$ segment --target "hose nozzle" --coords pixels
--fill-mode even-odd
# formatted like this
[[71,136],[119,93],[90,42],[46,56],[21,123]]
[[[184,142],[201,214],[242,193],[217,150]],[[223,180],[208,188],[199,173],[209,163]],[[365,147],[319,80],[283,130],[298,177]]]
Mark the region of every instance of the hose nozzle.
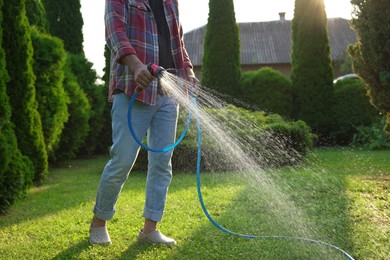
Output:
[[154,76],[158,78],[161,77],[162,72],[166,70],[162,67],[152,63],[149,63],[147,66],[148,69],[150,73]]

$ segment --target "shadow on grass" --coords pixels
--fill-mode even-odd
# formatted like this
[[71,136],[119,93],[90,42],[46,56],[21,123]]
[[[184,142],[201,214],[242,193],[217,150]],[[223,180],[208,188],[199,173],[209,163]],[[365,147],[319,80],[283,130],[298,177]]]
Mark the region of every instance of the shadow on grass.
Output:
[[78,259],[78,256],[83,252],[87,250],[90,246],[89,242],[86,240],[82,241],[81,241],[77,244],[73,245],[73,246],[68,248],[67,250],[63,251],[51,259],[55,260],[72,259]]
[[[318,183],[318,175],[292,173],[286,178],[292,178],[294,181],[282,181],[289,187],[289,192],[293,191],[290,197],[302,212],[289,211],[294,208],[290,202],[283,201],[287,213],[274,208],[275,204],[272,198],[262,198],[261,192],[253,187],[244,189],[236,196],[225,203],[221,198],[215,199],[224,205],[216,205],[210,191],[204,197],[206,206],[213,218],[224,227],[234,232],[257,236],[254,240],[233,236],[223,233],[210,223],[204,225],[198,230],[194,231],[185,243],[180,245],[174,256],[178,258],[205,259],[209,258],[220,259],[345,259],[345,255],[333,248],[320,243],[324,242],[341,248],[349,253],[352,248],[352,240],[350,236],[350,220],[348,214],[348,200],[345,194],[345,183],[344,176],[333,175],[320,177],[325,179]],[[306,240],[290,239],[288,237],[302,238]],[[319,240],[319,244],[308,240]],[[284,237],[272,237],[275,235]]]
[[101,157],[91,160],[77,160],[68,162],[52,168],[50,170],[49,176],[41,186],[31,188],[27,193],[26,197],[17,201],[4,216],[0,216],[0,228],[9,226],[44,217],[48,215],[52,215],[64,210],[82,206],[94,199],[100,175],[106,161],[107,157]]

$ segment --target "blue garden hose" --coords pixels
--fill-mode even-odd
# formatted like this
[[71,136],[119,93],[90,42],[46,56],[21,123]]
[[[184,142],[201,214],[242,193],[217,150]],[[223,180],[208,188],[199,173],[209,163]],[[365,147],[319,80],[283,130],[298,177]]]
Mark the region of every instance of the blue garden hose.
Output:
[[175,143],[167,147],[158,149],[147,146],[144,144],[142,142],[137,136],[132,126],[132,117],[131,112],[135,102],[136,98],[137,97],[139,92],[137,90],[132,96],[129,106],[128,111],[128,126],[132,136],[137,143],[143,148],[149,151],[155,152],[158,153],[163,153],[171,150],[181,143],[181,142],[186,135],[187,132],[191,121],[192,115],[191,111],[189,112],[186,123],[185,128],[181,135]]
[[[354,260],[354,258],[345,251],[340,248],[330,244],[321,241],[310,239],[297,237],[281,236],[261,236],[241,234],[236,233],[225,228],[212,218],[207,209],[204,203],[201,190],[201,181],[200,177],[201,161],[201,154],[202,134],[201,125],[198,108],[196,97],[195,95],[191,95],[193,99],[197,120],[197,142],[198,146],[197,151],[196,179],[197,189],[198,196],[201,207],[204,213],[207,218],[213,225],[224,233],[238,237],[249,239],[276,239],[295,240],[308,242],[314,244],[318,244],[323,245],[336,250],[342,253],[346,258],[350,260]],[[181,143],[187,132],[191,119],[191,111],[189,112],[188,117],[184,131],[175,143],[165,148],[159,149],[152,148],[143,144],[141,140],[136,135],[132,126],[131,116],[131,112],[135,102],[138,92],[135,92],[131,98],[128,110],[128,126],[132,136],[137,143],[143,148],[149,151],[161,153],[162,152],[166,152],[173,149]]]

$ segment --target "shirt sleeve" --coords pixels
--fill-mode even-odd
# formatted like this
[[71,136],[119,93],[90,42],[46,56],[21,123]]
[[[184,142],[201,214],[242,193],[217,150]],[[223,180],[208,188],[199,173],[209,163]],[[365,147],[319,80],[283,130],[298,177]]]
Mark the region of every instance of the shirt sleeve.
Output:
[[128,12],[126,7],[125,0],[106,0],[105,11],[105,37],[108,48],[110,49],[113,55],[113,59],[120,63],[120,59],[125,56],[132,54],[137,55],[136,51],[131,45],[129,40],[127,36],[126,29],[127,18]]
[[188,67],[193,68],[193,66],[191,62],[187,51],[185,47],[184,39],[184,35],[183,30],[181,24],[180,27],[180,39],[182,48],[183,56],[184,69]]

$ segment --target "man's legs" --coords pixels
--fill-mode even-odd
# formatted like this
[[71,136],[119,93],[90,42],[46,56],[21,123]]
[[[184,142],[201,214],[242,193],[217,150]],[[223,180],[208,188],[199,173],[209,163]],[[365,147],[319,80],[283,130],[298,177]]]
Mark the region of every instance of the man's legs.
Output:
[[[96,197],[96,203],[94,209],[94,217],[91,226],[97,230],[105,229],[99,233],[93,238],[91,228],[91,234],[90,243],[105,244],[110,243],[107,231],[105,227],[106,221],[111,219],[115,213],[115,205],[121,190],[126,180],[138,154],[139,150],[139,146],[134,140],[129,131],[127,121],[127,114],[130,98],[121,92],[120,94],[115,95],[111,114],[112,116],[112,134],[113,144],[110,151],[111,158],[106,165],[102,173]],[[142,139],[148,128],[153,112],[146,105],[136,102],[133,108],[133,128],[138,137]]]
[[[172,150],[162,153],[148,152],[148,170],[146,186],[146,197],[143,217],[157,222],[161,221],[163,215],[167,192],[172,176],[172,170],[171,159],[173,151]],[[153,119],[150,124],[150,127],[148,131],[148,146],[158,149],[166,148],[174,143],[176,134],[176,129],[178,113],[178,107],[177,103],[173,98],[164,96],[159,96],[158,101],[158,109],[154,115]]]
[[[140,231],[139,238],[140,238],[152,243],[162,243],[170,246],[176,244],[175,240],[167,237],[162,234],[156,229],[157,223],[161,221],[163,214],[169,185],[172,178],[172,170],[171,159],[173,150],[162,153],[148,152],[148,170],[146,186],[146,197],[143,215],[145,219],[144,228]],[[170,146],[175,142],[176,130],[178,114],[178,107],[177,103],[173,98],[159,95],[158,99],[157,110],[150,125],[148,132],[148,145],[153,148],[160,149]]]
[[[113,127],[113,145],[111,149],[111,159],[107,164],[103,172],[99,186],[96,202],[94,209],[95,214],[92,225],[94,227],[105,227],[105,221],[111,219],[115,212],[115,204],[118,198],[120,192],[139,151],[139,146],[133,139],[128,128],[127,121],[127,112],[130,98],[123,94],[119,94],[115,96],[112,113]],[[141,141],[148,128],[148,146],[155,148],[163,148],[173,144],[175,139],[178,110],[177,102],[172,98],[163,96],[159,96],[157,106],[150,106],[135,102],[132,112],[132,121],[134,130]],[[155,153],[149,152],[148,159],[149,159],[145,207],[143,215],[145,219],[144,232],[149,233],[156,230],[157,222],[161,221],[164,209],[168,187],[170,183],[172,175],[171,159],[172,155],[172,151],[164,153]],[[172,244],[172,241],[159,233],[157,237],[159,242]],[[154,242],[155,234],[149,242]]]

